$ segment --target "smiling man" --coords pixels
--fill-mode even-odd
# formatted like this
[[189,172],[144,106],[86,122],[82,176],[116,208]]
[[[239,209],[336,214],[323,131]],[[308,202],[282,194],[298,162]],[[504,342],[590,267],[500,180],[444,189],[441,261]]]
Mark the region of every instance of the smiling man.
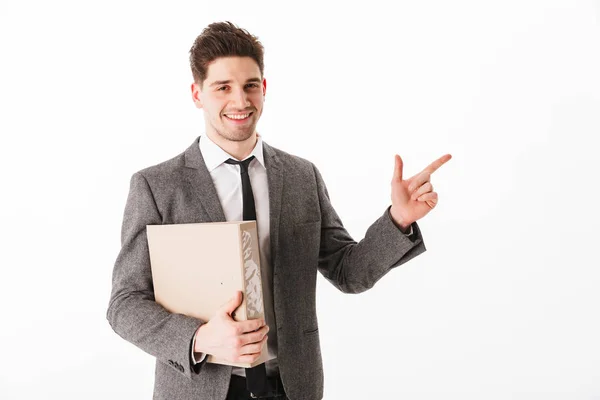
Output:
[[[263,48],[256,37],[228,22],[210,24],[197,38],[190,51],[190,62],[194,81],[191,85],[192,101],[204,114],[205,132],[177,157],[133,173],[122,226],[122,247],[114,266],[112,291],[107,317],[113,329],[122,337],[156,358],[154,398],[212,400],[261,398],[310,400],[323,398],[323,373],[315,298],[317,271],[344,293],[360,293],[370,288],[389,271],[424,252],[425,247],[417,221],[435,207],[438,198],[430,180],[431,174],[452,157],[446,154],[409,179],[403,179],[403,160],[396,154],[391,183],[391,204],[369,228],[363,239],[357,242],[349,235],[331,204],[325,184],[318,170],[311,162],[268,145],[255,130],[263,110],[267,84],[264,75]],[[145,225],[223,221],[257,220],[265,316],[265,320],[235,321],[231,315],[242,302],[241,293],[232,293],[231,301],[207,321],[169,312],[155,302]],[[258,357],[264,345],[273,358],[257,367],[246,369],[204,362],[208,353],[231,361],[253,361]]]

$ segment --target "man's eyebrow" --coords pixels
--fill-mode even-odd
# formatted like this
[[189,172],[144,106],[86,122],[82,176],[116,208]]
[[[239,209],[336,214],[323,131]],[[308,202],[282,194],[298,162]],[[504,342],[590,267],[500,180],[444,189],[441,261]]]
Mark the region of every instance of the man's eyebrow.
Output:
[[223,84],[227,84],[231,82],[231,80],[224,80],[220,81],[215,81],[209,85],[212,86],[210,87]]
[[[229,80],[219,80],[221,81],[216,81],[212,82],[209,86],[211,87],[219,85],[228,84],[229,84],[233,81]],[[250,78],[245,82],[248,83],[254,82],[261,83],[262,81],[260,78],[256,77],[254,78]]]

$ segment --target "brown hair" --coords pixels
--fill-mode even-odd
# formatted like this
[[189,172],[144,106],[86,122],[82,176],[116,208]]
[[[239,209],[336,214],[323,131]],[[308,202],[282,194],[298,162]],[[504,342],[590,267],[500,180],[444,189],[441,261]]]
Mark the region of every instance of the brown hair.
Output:
[[227,21],[223,22],[218,22],[208,25],[196,39],[190,50],[190,64],[194,81],[201,86],[206,77],[208,66],[210,63],[220,57],[236,56],[245,57],[250,57],[255,60],[260,69],[261,77],[264,75],[264,66],[263,61],[264,49],[257,37]]

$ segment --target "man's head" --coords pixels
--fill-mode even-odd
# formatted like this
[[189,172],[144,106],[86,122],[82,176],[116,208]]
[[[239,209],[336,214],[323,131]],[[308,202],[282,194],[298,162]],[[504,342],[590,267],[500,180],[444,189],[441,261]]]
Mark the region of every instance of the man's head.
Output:
[[256,37],[228,22],[212,23],[197,37],[190,51],[190,63],[194,81],[191,87],[193,100],[196,106],[204,110],[207,134],[216,134],[227,140],[234,141],[243,141],[253,136],[258,121],[262,113],[264,98],[266,91],[266,81],[263,76],[264,71],[263,58],[263,47]]

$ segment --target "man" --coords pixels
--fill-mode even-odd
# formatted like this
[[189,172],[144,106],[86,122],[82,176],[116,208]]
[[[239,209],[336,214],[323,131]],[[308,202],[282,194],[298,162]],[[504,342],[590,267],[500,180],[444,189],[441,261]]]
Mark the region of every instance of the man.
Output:
[[[169,160],[133,174],[122,227],[122,248],[114,265],[112,293],[106,317],[116,333],[156,358],[154,398],[214,400],[251,398],[246,386],[247,370],[205,362],[205,355],[210,354],[233,361],[254,361],[265,345],[274,358],[263,365],[269,384],[268,398],[303,400],[321,399],[323,395],[323,375],[315,301],[316,271],[345,293],[359,293],[370,288],[391,269],[406,262],[426,250],[417,222],[438,203],[430,181],[431,174],[452,157],[447,154],[410,179],[402,179],[402,159],[396,154],[391,190],[391,204],[369,228],[364,239],[357,243],[349,236],[332,206],[322,176],[312,163],[268,145],[255,130],[262,113],[267,86],[263,74],[263,48],[256,37],[230,23],[212,23],[198,37],[190,51],[190,60],[194,81],[190,90],[196,107],[204,111],[205,135],[197,138],[184,152]],[[168,312],[154,300],[146,231],[146,225],[219,221],[246,219],[250,207],[258,228],[266,319],[236,322],[231,315],[242,302],[241,293],[232,294],[232,299],[208,321]]]

